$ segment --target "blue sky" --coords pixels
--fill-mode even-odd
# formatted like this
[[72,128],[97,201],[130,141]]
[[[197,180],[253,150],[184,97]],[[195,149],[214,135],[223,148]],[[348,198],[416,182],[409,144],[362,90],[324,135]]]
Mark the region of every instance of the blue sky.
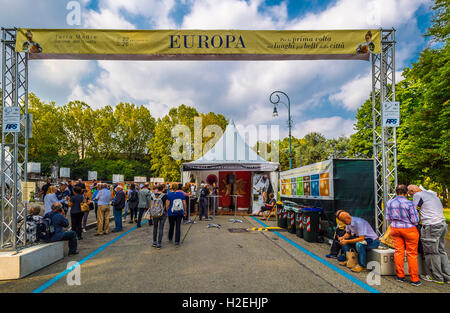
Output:
[[[170,108],[183,104],[193,106],[203,112],[214,111],[234,120],[238,124],[279,124],[281,135],[286,136],[287,109],[280,107],[278,118],[273,118],[269,95],[273,90],[282,90],[290,96],[294,125],[293,135],[300,137],[311,131],[318,131],[330,138],[352,134],[356,110],[370,94],[370,63],[363,61],[238,61],[232,62],[180,61],[176,62],[164,61],[140,62],[122,61],[46,61],[30,61],[30,90],[43,100],[64,104],[71,100],[82,100],[94,107],[117,104],[121,102],[131,102],[148,107],[154,116],[159,117],[167,113]],[[428,44],[423,35],[430,22],[432,1],[428,0],[309,0],[301,1],[285,0],[154,0],[78,0],[82,9],[81,24],[77,26],[68,25],[65,20],[68,13],[66,0],[22,0],[12,1],[0,0],[1,7],[5,9],[0,12],[0,25],[35,28],[189,29],[338,29],[395,28],[397,32],[396,69],[398,80],[403,68],[416,61],[420,52]]]

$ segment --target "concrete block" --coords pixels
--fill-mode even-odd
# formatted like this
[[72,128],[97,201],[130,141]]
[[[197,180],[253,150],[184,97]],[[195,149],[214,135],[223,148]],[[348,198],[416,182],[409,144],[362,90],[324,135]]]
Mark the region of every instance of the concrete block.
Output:
[[37,245],[21,250],[17,255],[14,251],[6,252],[0,252],[0,280],[20,279],[53,263],[63,258],[64,256],[64,242],[64,241]]
[[[371,261],[376,261],[380,263],[380,275],[385,275],[389,276],[396,275],[394,256],[395,249],[388,248],[390,249],[377,249],[369,250],[367,254],[367,263]],[[423,266],[422,255],[419,253],[417,257],[418,261],[418,269],[419,275],[423,274]],[[409,275],[409,271],[406,254],[405,252],[404,263],[404,267],[405,275]]]

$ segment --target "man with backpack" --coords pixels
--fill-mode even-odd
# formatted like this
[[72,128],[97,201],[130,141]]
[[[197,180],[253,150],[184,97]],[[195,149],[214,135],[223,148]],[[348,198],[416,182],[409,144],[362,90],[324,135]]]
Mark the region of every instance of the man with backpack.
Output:
[[166,200],[168,199],[167,195],[163,193],[163,189],[164,189],[162,185],[158,185],[156,194],[154,192],[150,206],[150,214],[154,222],[153,237],[153,241],[152,246],[157,248],[158,250],[161,249],[161,244],[163,235],[163,231],[167,213],[165,206]]
[[37,230],[36,235],[38,240],[42,240],[46,242],[51,242],[62,241],[67,240],[69,244],[69,256],[78,254],[77,247],[77,239],[75,231],[64,231],[64,228],[69,226],[69,222],[65,216],[65,213],[62,207],[61,203],[54,203],[51,207],[51,211],[45,214],[43,218],[41,223],[37,225]]
[[[137,223],[137,227],[140,228],[141,224],[142,216],[147,209],[149,209],[151,200],[152,200],[152,195],[150,190],[149,189],[149,183],[145,183],[144,187],[139,191],[138,198],[139,198],[138,207],[139,211]],[[152,220],[149,221],[149,226],[153,225]]]

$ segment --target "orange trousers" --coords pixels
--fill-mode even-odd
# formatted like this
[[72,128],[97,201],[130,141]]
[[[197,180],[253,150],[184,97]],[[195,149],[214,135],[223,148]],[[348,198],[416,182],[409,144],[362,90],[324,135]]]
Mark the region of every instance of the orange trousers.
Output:
[[391,227],[391,236],[394,242],[395,249],[394,258],[395,265],[396,269],[396,273],[398,277],[405,277],[404,269],[404,265],[405,249],[406,251],[407,259],[410,277],[411,281],[415,282],[419,281],[418,270],[418,260],[417,262],[418,251],[419,233],[416,227],[408,228],[395,228]]

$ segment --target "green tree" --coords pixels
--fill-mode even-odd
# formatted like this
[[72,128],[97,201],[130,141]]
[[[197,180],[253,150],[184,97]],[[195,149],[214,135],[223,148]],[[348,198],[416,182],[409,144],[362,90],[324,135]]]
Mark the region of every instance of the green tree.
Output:
[[427,31],[426,36],[430,36],[437,42],[444,42],[448,41],[450,30],[450,11],[449,13],[450,7],[450,0],[434,0],[434,4],[432,8],[434,12],[432,20],[432,24]]
[[331,139],[327,141],[327,154],[329,158],[345,158],[349,156],[350,142],[350,138],[345,136],[340,136],[339,138],[335,139]]
[[64,132],[66,136],[65,149],[68,153],[74,152],[78,153],[79,157],[83,159],[89,154],[90,154],[95,143],[94,138],[94,130],[97,117],[97,112],[91,109],[89,105],[80,101],[72,101],[61,108]]
[[[163,177],[167,181],[180,181],[180,170],[182,163],[187,162],[192,160],[176,160],[172,158],[171,153],[172,146],[175,141],[171,136],[173,127],[177,125],[186,125],[190,129],[191,135],[191,142],[192,148],[194,143],[194,118],[198,117],[202,118],[202,136],[204,128],[210,125],[219,125],[224,132],[227,123],[225,117],[222,115],[211,112],[204,114],[198,113],[196,109],[185,105],[180,105],[179,107],[171,109],[167,115],[157,121],[155,128],[154,135],[148,143],[148,147],[151,160],[151,169],[154,174],[159,177]],[[202,147],[212,137],[204,138],[202,137]],[[206,152],[202,148],[202,155]]]
[[134,104],[126,103],[119,103],[115,108],[114,113],[114,117],[116,124],[115,140],[117,140],[118,149],[120,153],[124,153],[129,158],[140,159],[142,155],[144,155],[146,151],[146,143],[152,138],[156,122],[154,118],[151,115],[149,110],[143,106],[135,106]]
[[41,163],[41,169],[46,175],[50,175],[50,166],[53,162],[57,161],[61,152],[61,148],[64,144],[65,138],[61,109],[53,102],[47,104],[42,101],[32,93],[30,93],[28,98],[29,102],[29,113],[33,115],[32,134],[32,138],[29,138],[28,147],[28,160]]

